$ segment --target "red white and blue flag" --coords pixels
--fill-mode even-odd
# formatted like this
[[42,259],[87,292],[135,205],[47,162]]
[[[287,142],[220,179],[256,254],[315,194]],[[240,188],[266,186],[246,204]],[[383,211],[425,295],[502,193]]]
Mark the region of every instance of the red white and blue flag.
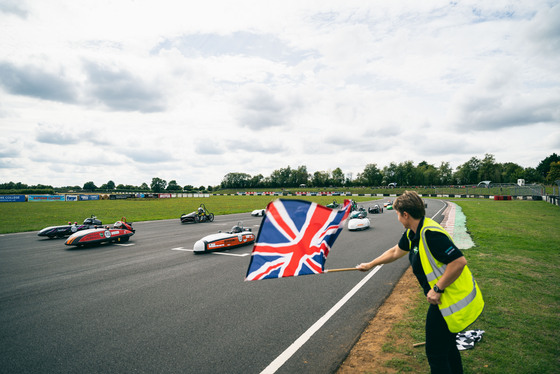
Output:
[[279,199],[268,204],[254,247],[245,280],[256,280],[323,273],[325,262],[330,250],[343,227],[343,222],[347,217],[350,211],[350,202],[346,200],[342,210],[336,210],[310,202],[299,200]]

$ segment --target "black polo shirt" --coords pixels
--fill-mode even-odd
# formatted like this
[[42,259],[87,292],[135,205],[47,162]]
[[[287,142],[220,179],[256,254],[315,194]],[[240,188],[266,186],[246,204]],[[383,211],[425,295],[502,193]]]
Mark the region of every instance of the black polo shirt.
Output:
[[[407,238],[407,229],[403,234],[398,244],[399,248],[409,252],[409,259],[413,272],[417,278],[426,295],[431,288],[424,273],[418,249],[419,249],[420,233],[424,223],[424,217],[419,222],[418,228],[416,233],[410,231],[410,238],[413,251],[409,245],[409,238]],[[430,230],[426,231],[426,238],[427,244],[434,258],[443,263],[447,264],[464,255],[449,238],[443,233]]]

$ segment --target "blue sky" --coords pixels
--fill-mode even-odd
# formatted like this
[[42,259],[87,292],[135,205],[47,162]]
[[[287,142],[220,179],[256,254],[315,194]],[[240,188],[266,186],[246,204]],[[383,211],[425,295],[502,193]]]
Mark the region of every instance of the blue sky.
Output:
[[524,167],[536,167],[540,161],[560,148],[560,1],[290,1],[152,1],[144,0],[80,1],[0,0],[0,182],[21,182],[29,184],[82,185],[86,182],[140,185],[156,177],[186,185],[217,185],[228,172],[270,175],[275,169],[305,165],[309,172],[333,170],[338,167],[353,178],[372,162],[382,168],[391,162],[426,161],[437,166],[446,161],[454,168],[474,157],[493,154],[498,162],[515,162]]

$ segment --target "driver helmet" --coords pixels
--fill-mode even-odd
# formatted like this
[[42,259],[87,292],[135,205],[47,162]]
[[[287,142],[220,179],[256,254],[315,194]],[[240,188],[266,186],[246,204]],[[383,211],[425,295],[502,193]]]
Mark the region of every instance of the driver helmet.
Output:
[[203,209],[204,208],[200,207],[198,209],[199,214],[203,213]]
[[121,228],[123,225],[124,224],[120,221],[117,221],[114,225],[115,228]]
[[234,233],[238,233],[242,232],[242,228],[240,226],[236,225],[234,227],[233,225],[231,232]]

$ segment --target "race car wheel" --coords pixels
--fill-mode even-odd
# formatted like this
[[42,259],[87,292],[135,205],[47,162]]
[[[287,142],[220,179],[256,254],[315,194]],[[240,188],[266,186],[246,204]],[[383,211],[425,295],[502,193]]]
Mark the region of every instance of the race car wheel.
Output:
[[214,220],[214,215],[213,213],[209,213],[208,217],[208,221],[211,222]]

